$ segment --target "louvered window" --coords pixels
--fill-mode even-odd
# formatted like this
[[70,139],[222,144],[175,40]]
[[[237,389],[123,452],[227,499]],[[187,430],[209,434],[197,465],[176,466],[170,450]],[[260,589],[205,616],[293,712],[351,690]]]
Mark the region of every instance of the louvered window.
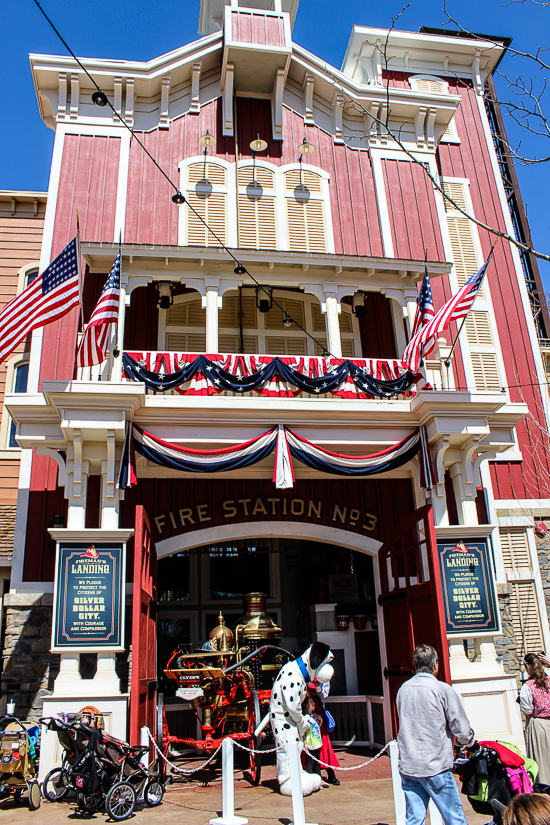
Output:
[[166,349],[169,351],[197,353],[205,353],[206,339],[205,334],[195,333],[174,333],[168,332],[166,335]]
[[[315,332],[320,331],[324,332],[326,329],[325,317],[322,313],[319,304],[313,304],[313,328]],[[352,318],[351,312],[346,312],[342,305],[342,311],[339,317],[339,325],[341,333],[353,333]]]
[[224,296],[222,309],[219,312],[218,316],[219,328],[235,328],[239,327],[239,316],[242,311],[242,327],[245,329],[257,329],[257,318],[255,298],[252,296],[242,296],[240,302],[238,297]]
[[256,336],[244,335],[241,343],[240,335],[236,334],[219,334],[219,348],[220,353],[231,353],[254,354],[258,353],[258,340]]
[[283,321],[287,312],[295,322],[305,327],[304,306],[304,301],[295,300],[277,297],[277,302],[280,306],[273,305],[272,309],[264,315],[266,329],[271,330],[281,330],[285,329]]
[[290,170],[285,172],[286,208],[287,226],[290,250],[322,253],[327,251],[327,245],[324,206],[322,198],[322,180],[320,176],[308,170],[303,170],[300,177],[300,170]]
[[238,246],[242,248],[267,249],[277,249],[276,202],[274,191],[275,183],[275,176],[273,171],[259,166],[241,166],[238,171]]
[[467,207],[464,184],[460,182],[444,181],[442,183],[442,188],[446,195],[454,201],[453,204],[446,200],[444,201],[446,210],[455,210],[454,204],[461,210],[467,211]]
[[[342,339],[341,341],[342,357],[347,358],[355,358],[355,345],[353,340],[347,339]],[[327,343],[326,339],[317,338],[317,343],[315,345],[315,354],[322,357],[324,349],[327,347]]]
[[422,78],[411,78],[410,81],[414,88],[418,91],[433,94],[443,94],[447,92],[447,87],[445,83],[434,79]]
[[470,345],[475,346],[494,347],[493,338],[491,332],[488,312],[476,310],[471,310],[466,318],[465,325],[468,341]]
[[266,353],[270,355],[307,355],[307,340],[305,336],[302,337],[298,336],[294,337],[288,336],[266,336],[265,340],[266,348]]
[[504,566],[507,573],[518,572],[527,572],[532,570],[532,566],[527,533],[523,528],[514,528],[510,529],[500,528],[499,530]]
[[531,580],[527,581],[510,581],[510,607],[514,634],[519,655],[523,658],[528,652],[537,652],[544,649],[540,617],[535,582]]
[[[190,165],[187,169],[187,182],[186,196],[188,203],[183,206],[186,212],[186,243],[190,246],[220,246],[220,241],[227,244],[227,170],[222,166],[209,162],[203,163],[199,162]],[[211,230],[204,225],[203,220],[207,223]]]
[[496,354],[489,352],[485,353],[477,352],[471,352],[471,359],[474,377],[475,389],[481,391],[500,391],[502,387],[497,364]]
[[166,321],[166,326],[188,327],[186,326],[197,327],[205,327],[205,311],[202,307],[201,299],[196,300],[194,299],[173,304],[167,312]]

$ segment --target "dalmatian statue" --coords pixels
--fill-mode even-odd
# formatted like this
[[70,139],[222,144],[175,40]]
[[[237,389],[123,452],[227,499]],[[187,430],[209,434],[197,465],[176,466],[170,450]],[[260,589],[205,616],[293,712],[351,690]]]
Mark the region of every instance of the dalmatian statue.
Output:
[[[328,663],[334,658],[328,645],[316,641],[296,660],[288,663],[281,669],[271,692],[270,719],[277,749],[277,776],[280,787],[281,794],[291,796],[289,762],[285,746],[287,742],[298,742],[301,751],[303,745],[303,738],[309,726],[309,716],[302,713],[302,703],[306,697],[308,683],[316,679],[322,684],[330,681],[334,673],[333,667]],[[302,794],[306,796],[319,789],[321,782],[321,776],[302,771]]]

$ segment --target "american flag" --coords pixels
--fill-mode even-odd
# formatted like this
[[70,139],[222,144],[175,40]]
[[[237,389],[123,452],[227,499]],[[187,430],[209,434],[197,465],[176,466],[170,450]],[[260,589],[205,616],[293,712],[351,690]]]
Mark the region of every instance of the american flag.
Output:
[[80,303],[80,283],[78,262],[77,241],[76,236],[44,271],[21,293],[4,307],[0,313],[0,363],[4,360],[32,330],[50,323],[62,317]]
[[[416,311],[409,345],[405,350],[403,358],[404,363],[408,362],[410,356],[409,349],[417,333],[431,321],[435,314],[431,286],[427,268],[426,267],[424,276],[419,294],[418,294]],[[415,372],[417,372],[419,364],[415,363]],[[420,361],[420,353],[418,353],[418,361]],[[413,369],[412,365],[409,369]]]
[[427,355],[435,346],[439,335],[448,328],[451,322],[465,318],[474,302],[492,256],[492,250],[487,260],[479,270],[441,308],[426,325],[421,327],[419,331],[412,337],[404,353],[402,361],[407,370],[417,373],[422,357]]
[[121,254],[120,251],[113,265],[98,302],[85,329],[77,354],[76,364],[79,368],[95,365],[104,361],[106,357],[106,351],[110,324],[118,322],[120,295],[120,280]]

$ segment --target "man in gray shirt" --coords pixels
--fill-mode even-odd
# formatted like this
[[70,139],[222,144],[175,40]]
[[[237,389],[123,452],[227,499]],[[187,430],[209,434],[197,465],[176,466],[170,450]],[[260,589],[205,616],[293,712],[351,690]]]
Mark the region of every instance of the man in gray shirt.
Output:
[[398,692],[396,702],[399,719],[399,731],[397,739],[399,751],[399,769],[406,800],[406,825],[424,825],[429,801],[432,798],[447,825],[467,825],[459,793],[451,770],[453,763],[453,735],[461,745],[474,746],[475,737],[459,697],[452,687],[436,678],[439,667],[436,649],[428,645],[419,645],[413,653],[416,675],[402,685]]

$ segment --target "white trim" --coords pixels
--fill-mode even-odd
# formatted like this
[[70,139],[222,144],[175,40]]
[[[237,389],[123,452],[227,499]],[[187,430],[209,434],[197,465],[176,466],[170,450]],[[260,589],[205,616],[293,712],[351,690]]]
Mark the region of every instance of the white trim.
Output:
[[17,273],[18,281],[16,291],[16,295],[19,295],[26,287],[25,281],[27,276],[31,271],[36,270],[38,275],[38,273],[40,270],[40,261],[33,261],[28,263],[19,269]]
[[113,243],[118,243],[120,238],[124,242],[125,221],[128,186],[129,164],[130,155],[131,135],[130,131],[124,130],[124,134],[120,134],[121,146],[120,144],[119,163],[116,202],[114,237]]
[[[15,528],[14,535],[14,542],[11,583],[10,588],[22,583],[23,568],[24,562],[27,519],[33,451],[25,449],[21,451],[19,479]],[[51,591],[53,593],[53,582]]]
[[[9,414],[6,407],[2,403],[2,409],[0,421],[0,459],[15,459],[19,460],[21,453],[21,447],[9,447],[9,434],[11,430],[11,424],[13,420]],[[6,363],[7,371],[6,371],[4,395],[10,392],[14,392],[14,379],[16,367],[23,364],[29,364],[29,354],[25,352],[12,355]]]
[[385,188],[383,172],[381,162],[381,156],[378,151],[371,148],[370,151],[378,210],[384,255],[384,257],[395,257],[392,234]]
[[382,543],[367,536],[323,525],[312,524],[303,522],[264,521],[221,525],[178,535],[161,541],[156,542],[157,558],[160,559],[178,552],[208,544],[216,544],[235,539],[242,539],[266,537],[273,538],[293,538],[339,545],[375,557]]
[[536,499],[495,499],[494,502],[495,509],[533,509],[546,510],[550,512],[550,499]]
[[[531,309],[524,276],[518,249],[510,243],[511,254],[515,265],[515,270],[521,297],[539,383],[546,386],[547,381]],[[476,95],[479,110],[491,162],[507,233],[513,237],[515,236],[510,213],[505,194],[497,158],[484,105],[481,97]],[[540,393],[545,415],[547,426],[550,429],[550,397],[548,393]]]

